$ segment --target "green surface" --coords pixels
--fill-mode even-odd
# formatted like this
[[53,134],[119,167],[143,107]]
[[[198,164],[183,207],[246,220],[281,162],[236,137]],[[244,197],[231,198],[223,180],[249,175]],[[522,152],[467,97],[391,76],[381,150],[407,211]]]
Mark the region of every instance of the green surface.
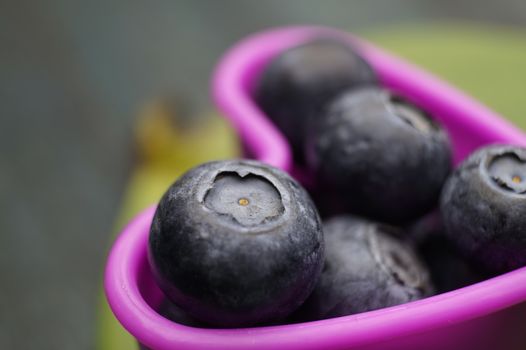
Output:
[[526,93],[526,31],[511,28],[451,23],[452,24],[415,25],[395,28],[366,34],[367,38],[380,46],[397,54],[419,65],[468,93],[522,128],[526,130],[526,105],[524,101]]
[[[367,39],[427,69],[470,94],[526,130],[526,106],[523,102],[526,91],[526,32],[507,28],[454,23],[429,25],[411,25],[362,33]],[[205,159],[211,159],[236,153],[230,143],[231,134],[224,130],[218,133],[207,131],[193,135],[193,140],[186,136],[185,146],[172,144],[173,154],[169,152],[164,153],[153,150],[155,162],[139,165],[132,175],[117,224],[118,229],[142,208],[156,201],[175,177],[191,165]],[[99,350],[135,349],[137,345],[132,337],[125,332],[115,319],[108,308],[105,300],[101,300],[101,307],[99,327]],[[214,147],[204,147],[203,142],[211,142]],[[181,155],[182,152],[195,158],[190,158]],[[185,160],[177,163],[178,156]],[[175,135],[167,134],[167,138]]]

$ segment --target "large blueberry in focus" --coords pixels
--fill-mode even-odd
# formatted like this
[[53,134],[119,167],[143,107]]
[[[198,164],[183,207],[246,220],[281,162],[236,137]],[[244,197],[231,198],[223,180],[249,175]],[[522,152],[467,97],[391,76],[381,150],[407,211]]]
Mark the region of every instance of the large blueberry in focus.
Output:
[[376,220],[396,224],[407,223],[421,216],[437,205],[441,189],[451,169],[451,156],[450,143],[447,135],[441,126],[420,109],[387,91],[377,88],[365,88],[346,92],[337,97],[327,108],[325,117],[318,121],[312,131],[312,137],[307,148],[307,157],[310,165],[317,175],[317,192],[322,193],[325,200],[319,205],[343,208],[347,211],[360,214]]
[[337,216],[324,223],[324,229],[326,244],[326,258],[323,271],[312,294],[294,316],[295,320],[303,321],[323,319],[353,314],[401,304],[422,298],[430,294],[432,289],[427,271],[410,246],[389,235],[394,228],[381,225],[355,217],[347,216]]
[[526,148],[501,145],[491,145],[480,149],[467,158],[455,171],[447,181],[442,194],[440,206],[448,238],[467,256],[484,268],[494,272],[504,272],[526,265]]
[[376,83],[376,76],[372,69],[349,44],[333,38],[319,38],[287,50],[276,57],[266,66],[256,85],[254,96],[256,101],[267,115],[281,130],[288,140],[293,150],[296,160],[301,162],[303,158],[305,128],[310,119],[320,116],[321,110],[326,103],[335,96],[345,90],[353,87]]
[[284,172],[255,161],[233,160],[207,163],[190,170],[171,186],[160,201],[151,226],[149,241],[149,261],[157,282],[168,298],[192,317],[208,324],[223,327],[240,327],[278,320],[286,316],[299,306],[311,292],[323,265],[324,242],[319,215],[306,191]]

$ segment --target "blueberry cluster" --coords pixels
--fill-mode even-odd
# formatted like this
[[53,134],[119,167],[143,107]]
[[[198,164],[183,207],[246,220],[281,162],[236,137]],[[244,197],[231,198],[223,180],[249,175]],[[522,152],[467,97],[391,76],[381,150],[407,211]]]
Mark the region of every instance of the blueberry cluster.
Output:
[[492,145],[477,150],[452,172],[451,147],[447,133],[430,113],[380,85],[374,70],[350,44],[331,38],[320,38],[292,48],[275,57],[264,69],[255,87],[254,97],[260,107],[284,134],[291,145],[296,163],[309,169],[315,180],[309,193],[285,172],[255,161],[235,160],[210,162],[191,169],[170,187],[159,203],[150,230],[148,256],[154,277],[167,298],[160,310],[165,317],[189,326],[238,327],[310,321],[353,314],[405,303],[474,283],[490,276],[526,265],[526,149],[514,146]]

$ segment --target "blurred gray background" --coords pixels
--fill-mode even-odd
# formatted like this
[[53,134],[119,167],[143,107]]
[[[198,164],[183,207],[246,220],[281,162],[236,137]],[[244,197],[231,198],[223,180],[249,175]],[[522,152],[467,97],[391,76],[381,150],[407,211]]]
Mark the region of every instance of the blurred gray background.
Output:
[[68,1],[1,1],[0,10],[0,229],[0,349],[93,349],[97,298],[101,280],[101,273],[109,244],[109,237],[132,162],[132,124],[138,107],[151,97],[178,91],[197,107],[209,104],[207,83],[214,64],[222,52],[233,43],[247,34],[270,26],[305,23],[330,25],[360,32],[372,28],[406,22],[451,19],[465,19],[521,26],[526,25],[526,2],[522,0],[488,1],[429,0],[393,1],[278,1],[235,0],[227,1]]

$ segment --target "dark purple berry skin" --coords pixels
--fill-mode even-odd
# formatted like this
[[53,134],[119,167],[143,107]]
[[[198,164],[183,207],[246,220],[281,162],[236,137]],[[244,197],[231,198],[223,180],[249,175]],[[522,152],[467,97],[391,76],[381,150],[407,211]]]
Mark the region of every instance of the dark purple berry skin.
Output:
[[326,103],[338,94],[347,89],[363,85],[376,84],[377,80],[375,73],[365,60],[348,44],[333,38],[319,38],[285,51],[271,61],[265,68],[256,85],[254,95],[256,101],[269,118],[274,122],[287,138],[292,148],[296,161],[301,163],[303,159],[304,142],[306,126],[312,118],[320,117],[321,110]]
[[447,236],[465,256],[487,270],[495,272],[506,272],[526,265],[526,148],[502,145],[491,145],[480,149],[467,158],[455,171],[448,180],[442,193],[440,206]]
[[[377,88],[364,88],[346,92],[333,100],[326,110],[325,118],[320,119],[312,131],[312,137],[307,149],[307,158],[310,166],[316,174],[316,193],[322,193],[322,205],[329,206],[368,217],[375,220],[392,224],[406,224],[428,212],[437,205],[441,189],[451,169],[451,150],[448,136],[442,128],[421,110],[384,90]],[[331,210],[319,209],[326,214]]]
[[331,219],[323,225],[326,242],[326,260],[321,276],[312,294],[293,317],[295,321],[310,321],[354,314],[396,305],[420,299],[430,294],[432,290],[428,272],[411,247],[387,233],[395,229],[352,216],[339,216]]
[[255,161],[234,160],[207,163],[192,169],[173,184],[160,201],[151,227],[149,241],[149,261],[158,284],[169,299],[192,317],[205,323],[221,327],[243,327],[282,319],[297,308],[311,292],[323,265],[324,243],[319,215],[306,191],[284,172]]
[[475,266],[460,253],[453,243],[446,238],[444,226],[440,214],[437,210],[425,216],[407,228],[408,232],[408,238],[414,246],[429,269],[432,281],[437,293],[443,293],[464,287],[481,281],[492,276]]
[[169,320],[179,324],[191,327],[204,328],[209,328],[211,327],[195,319],[190,316],[183,310],[179,307],[171,302],[167,298],[162,303],[159,308],[158,313]]

